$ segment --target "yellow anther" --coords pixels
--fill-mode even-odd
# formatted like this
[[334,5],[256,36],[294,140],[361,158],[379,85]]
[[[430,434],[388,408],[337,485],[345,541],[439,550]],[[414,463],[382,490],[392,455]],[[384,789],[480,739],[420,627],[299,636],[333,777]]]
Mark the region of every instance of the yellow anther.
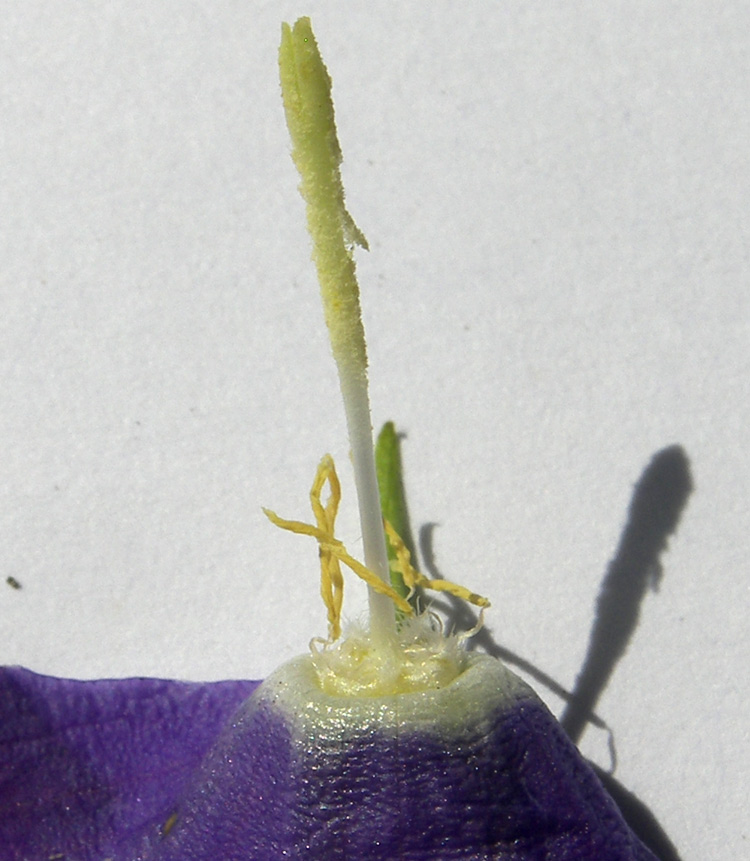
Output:
[[[414,610],[406,599],[363,564],[350,555],[340,540],[335,537],[335,521],[341,496],[341,488],[332,457],[325,454],[318,467],[310,493],[310,499],[316,525],[282,518],[272,511],[263,507],[264,514],[277,526],[288,531],[313,537],[318,542],[321,573],[321,596],[327,610],[329,643],[337,640],[341,634],[341,618],[344,586],[341,564],[345,565],[374,590],[390,598],[398,609],[406,615],[413,615]],[[428,579],[415,569],[411,562],[409,550],[389,522],[384,520],[385,532],[396,556],[393,566],[401,575],[411,594],[418,587],[447,592],[483,609],[490,606],[489,600],[451,581]],[[328,500],[324,503],[322,497],[327,484],[329,489]]]
[[483,609],[491,606],[489,600],[458,584],[445,580],[435,580],[427,578],[414,568],[411,562],[409,550],[389,522],[384,520],[385,530],[388,540],[396,555],[396,559],[393,566],[401,575],[405,584],[412,594],[417,587],[427,588],[436,591],[447,592],[459,598]]
[[[403,613],[412,614],[413,610],[406,600],[372,571],[349,554],[340,540],[335,537],[334,526],[341,494],[340,485],[333,460],[330,455],[325,455],[319,464],[310,493],[310,498],[316,525],[282,518],[269,509],[262,509],[267,517],[278,527],[299,534],[309,535],[318,541],[321,572],[321,596],[326,607],[330,642],[337,640],[341,634],[341,615],[343,596],[343,579],[340,562],[347,566],[374,590],[390,598]],[[324,505],[322,498],[326,483],[329,488],[329,497]]]

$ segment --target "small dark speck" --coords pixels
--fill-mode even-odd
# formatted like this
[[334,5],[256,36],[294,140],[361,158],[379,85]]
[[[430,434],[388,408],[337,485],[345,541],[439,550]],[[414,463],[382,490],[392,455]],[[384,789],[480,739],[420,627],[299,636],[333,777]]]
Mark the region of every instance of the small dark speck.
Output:
[[14,589],[19,590],[23,587],[17,579],[12,576],[8,576],[6,579],[6,583]]
[[175,810],[168,818],[162,827],[161,833],[162,837],[166,837],[170,833],[174,827],[178,819],[178,815]]

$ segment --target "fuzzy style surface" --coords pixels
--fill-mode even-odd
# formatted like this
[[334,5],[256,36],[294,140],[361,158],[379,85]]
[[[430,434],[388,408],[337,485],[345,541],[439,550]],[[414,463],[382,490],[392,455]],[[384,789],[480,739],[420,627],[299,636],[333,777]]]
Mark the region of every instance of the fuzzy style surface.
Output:
[[510,861],[656,861],[628,829],[611,799],[543,703],[525,685],[506,707],[493,709],[488,720],[444,737],[419,726],[393,734],[369,722],[352,727],[336,719],[321,726],[319,733],[300,733],[299,717],[252,681],[195,684],[147,679],[83,682],[48,678],[17,668],[0,669],[0,861],[217,861],[262,861],[272,858],[440,859],[506,859]]

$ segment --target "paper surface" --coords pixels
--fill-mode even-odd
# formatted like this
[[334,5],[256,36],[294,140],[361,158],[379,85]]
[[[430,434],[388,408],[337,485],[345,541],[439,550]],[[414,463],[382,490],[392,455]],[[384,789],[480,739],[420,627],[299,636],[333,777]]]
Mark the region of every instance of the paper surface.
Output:
[[[624,10],[591,4],[487,3],[389,5],[320,3],[89,3],[80,9],[32,0],[5,14],[0,69],[0,237],[0,439],[2,446],[0,635],[4,663],[69,677],[261,678],[325,631],[314,542],[275,531],[260,511],[264,504],[286,517],[307,518],[307,492],[321,454],[332,452],[344,484],[340,534],[355,555],[361,546],[334,363],[329,353],[280,99],[276,61],[281,22],[309,13],[332,78],[348,206],[372,247],[357,256],[369,350],[374,424],[393,419],[405,435],[403,453],[413,529],[431,537],[438,572],[492,599],[487,621],[495,639],[571,691],[586,654],[600,587],[620,544],[634,487],[657,452],[677,443],[689,462],[693,485],[661,563],[661,587],[643,598],[638,626],[595,709],[615,735],[618,780],[648,806],[683,858],[740,857],[746,845],[748,590],[746,585],[750,342],[747,83],[750,64],[750,16],[744,7],[637,3]],[[589,726],[580,745],[586,756],[608,767],[607,733]],[[350,618],[364,612],[364,591],[352,583],[344,603]],[[558,715],[563,700],[534,684]]]

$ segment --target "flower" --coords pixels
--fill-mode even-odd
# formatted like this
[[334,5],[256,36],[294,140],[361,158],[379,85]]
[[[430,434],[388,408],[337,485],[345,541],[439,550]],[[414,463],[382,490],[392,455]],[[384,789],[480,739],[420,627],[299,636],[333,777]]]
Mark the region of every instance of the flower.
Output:
[[265,681],[194,683],[148,679],[77,681],[49,678],[18,668],[0,669],[0,857],[5,861],[262,861],[273,858],[354,858],[370,861],[463,858],[563,861],[656,861],[632,833],[590,768],[534,692],[493,657],[474,655],[462,675],[443,689],[379,697],[334,696],[321,690],[310,655],[288,663]]

